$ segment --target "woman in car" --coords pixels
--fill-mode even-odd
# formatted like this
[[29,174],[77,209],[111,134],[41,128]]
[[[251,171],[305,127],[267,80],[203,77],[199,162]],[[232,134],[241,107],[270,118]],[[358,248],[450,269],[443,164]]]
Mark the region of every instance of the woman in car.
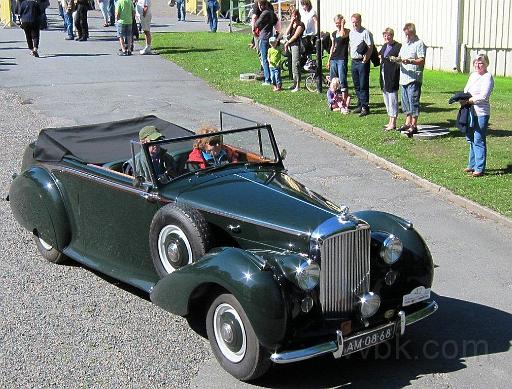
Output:
[[197,168],[201,169],[212,166],[218,166],[233,162],[237,162],[237,155],[229,148],[223,145],[221,135],[216,134],[217,130],[213,128],[204,128],[198,131],[198,134],[212,134],[212,136],[204,137],[197,139],[194,144],[194,148],[189,155],[187,162],[188,166],[193,166],[193,169]]

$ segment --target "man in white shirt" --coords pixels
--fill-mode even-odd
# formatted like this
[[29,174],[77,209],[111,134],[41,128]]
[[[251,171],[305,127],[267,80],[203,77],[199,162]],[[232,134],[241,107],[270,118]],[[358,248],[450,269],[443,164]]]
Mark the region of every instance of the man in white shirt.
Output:
[[139,19],[141,24],[141,28],[144,33],[145,37],[145,45],[144,49],[140,50],[141,55],[151,54],[151,36],[150,27],[152,15],[151,12],[151,0],[137,0],[136,11],[139,16]]

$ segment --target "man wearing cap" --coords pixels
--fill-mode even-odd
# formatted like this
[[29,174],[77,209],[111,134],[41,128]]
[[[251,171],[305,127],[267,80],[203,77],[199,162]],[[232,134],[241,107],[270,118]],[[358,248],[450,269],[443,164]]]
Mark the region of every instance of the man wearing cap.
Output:
[[[158,145],[150,145],[148,149],[156,175],[159,178],[163,176],[171,177],[175,177],[175,164],[173,159],[166,151]],[[136,176],[142,176],[147,181],[151,181],[151,176],[149,164],[142,150],[135,156],[135,166]],[[161,140],[166,138],[157,130],[156,126],[144,126],[139,133],[139,141],[143,144],[153,141]]]

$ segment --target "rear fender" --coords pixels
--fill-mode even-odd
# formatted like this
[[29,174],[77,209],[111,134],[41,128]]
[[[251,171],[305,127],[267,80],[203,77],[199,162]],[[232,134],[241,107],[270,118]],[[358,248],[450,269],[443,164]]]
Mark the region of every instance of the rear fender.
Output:
[[12,211],[15,218],[23,227],[32,232],[37,231],[38,236],[46,242],[60,251],[67,246],[70,240],[70,229],[69,220],[65,209],[60,190],[55,181],[48,171],[41,167],[35,166],[26,170],[14,179],[10,187],[9,194],[9,200]]
[[186,266],[166,276],[157,283],[151,293],[150,298],[153,303],[168,311],[185,317],[189,313],[191,296],[203,285],[207,284],[219,286],[235,296],[242,306],[250,321],[261,344],[268,349],[273,349],[285,336],[287,318],[285,304],[281,289],[271,270],[266,270],[263,261],[252,253],[236,248],[220,248],[212,251],[196,262]]

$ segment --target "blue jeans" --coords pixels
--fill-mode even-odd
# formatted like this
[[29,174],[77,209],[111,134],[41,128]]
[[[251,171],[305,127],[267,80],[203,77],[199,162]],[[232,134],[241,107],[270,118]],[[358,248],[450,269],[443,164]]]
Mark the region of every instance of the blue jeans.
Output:
[[419,115],[420,107],[421,87],[421,83],[415,81],[406,85],[401,85],[401,90],[402,110],[404,114],[417,118]]
[[330,76],[331,80],[335,77],[339,78],[340,85],[343,89],[348,87],[347,80],[347,71],[348,73],[347,65],[345,60],[333,59],[331,60],[330,61]]
[[218,5],[216,1],[208,1],[207,4],[207,14],[208,22],[210,29],[211,32],[216,32],[217,30],[217,26],[218,20],[217,13]]
[[73,27],[73,22],[72,13],[68,12],[64,12],[64,24],[68,37],[73,38],[74,38]]
[[107,7],[109,15],[110,15],[110,24],[113,25],[114,25],[115,21],[115,1],[113,0],[106,0],[110,2],[108,2],[108,7]]
[[278,68],[270,67],[271,81],[272,84],[278,87],[281,87],[282,83],[281,76],[281,70],[278,66]]
[[267,83],[271,83],[270,72],[269,64],[267,56],[269,47],[269,42],[268,38],[266,39],[260,39],[259,41],[259,45],[261,60],[262,65],[264,74],[264,82]]
[[186,10],[185,9],[185,0],[178,0],[176,1],[177,13],[177,17],[179,21],[181,20],[185,21]]
[[473,123],[473,128],[468,130],[466,134],[466,139],[469,144],[468,167],[476,172],[484,172],[486,164],[486,134],[490,115],[484,116],[480,116],[472,115]]
[[369,81],[370,65],[369,60],[366,64],[361,61],[352,60],[352,76],[354,87],[358,101],[357,103],[357,107],[362,109],[363,108],[367,110],[369,109]]

